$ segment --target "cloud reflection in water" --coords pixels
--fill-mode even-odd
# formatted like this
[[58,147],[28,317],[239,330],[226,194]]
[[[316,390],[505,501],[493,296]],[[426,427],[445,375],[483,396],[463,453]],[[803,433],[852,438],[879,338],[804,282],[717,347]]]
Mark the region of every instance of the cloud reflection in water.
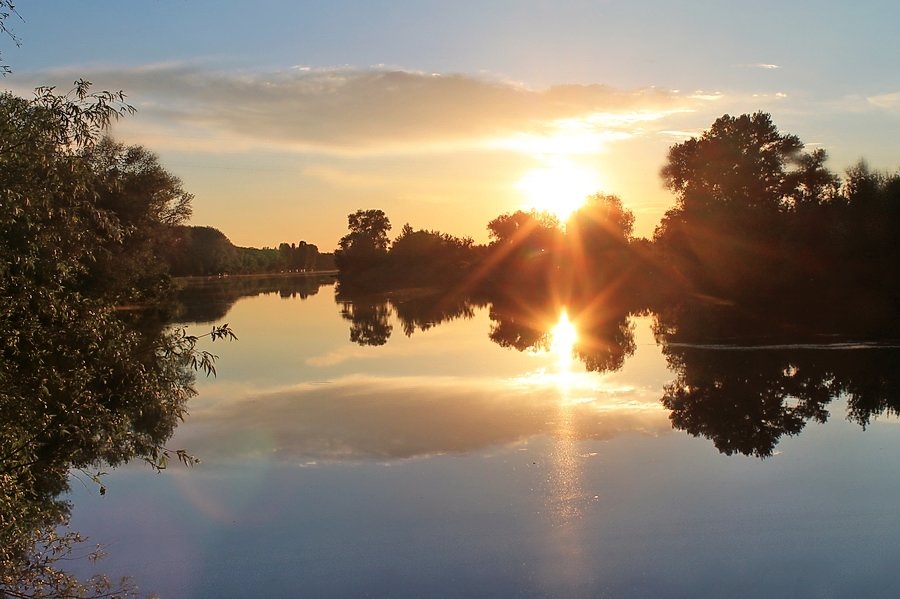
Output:
[[278,391],[234,397],[193,411],[189,426],[181,428],[175,442],[189,447],[207,463],[272,455],[281,460],[303,463],[312,460],[393,460],[448,453],[464,453],[510,443],[523,442],[535,435],[559,435],[560,405],[566,403],[567,421],[565,436],[572,439],[606,439],[627,431],[657,434],[671,430],[666,411],[661,408],[657,397],[628,388],[602,386],[603,378],[594,373],[580,373],[569,379],[569,393],[562,393],[554,377],[538,372],[514,379],[435,377],[376,377],[353,375],[326,384],[304,384]]

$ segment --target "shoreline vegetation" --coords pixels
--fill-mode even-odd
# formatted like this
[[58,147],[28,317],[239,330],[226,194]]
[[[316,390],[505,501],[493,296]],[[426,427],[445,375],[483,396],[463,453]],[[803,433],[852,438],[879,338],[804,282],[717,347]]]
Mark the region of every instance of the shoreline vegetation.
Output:
[[634,217],[617,196],[595,194],[563,224],[547,213],[519,211],[499,216],[487,225],[491,240],[486,246],[439,231],[414,230],[408,223],[394,240],[390,239],[391,222],[381,209],[360,210],[348,216],[348,230],[334,256],[339,273],[339,295],[388,291],[412,287],[438,287],[450,294],[517,298],[523,302],[554,301],[561,304],[622,303],[636,310],[706,312],[731,311],[749,335],[763,322],[780,321],[786,330],[830,332],[842,330],[861,336],[898,336],[900,297],[900,173],[872,172],[862,161],[840,177],[825,167],[826,153],[822,148],[807,152],[797,136],[780,133],[766,113],[722,117],[702,135],[671,147],[661,177],[675,196],[675,205],[667,212],[650,240],[631,236]]
[[820,148],[808,152],[796,136],[780,133],[767,113],[719,117],[704,134],[671,147],[660,175],[676,200],[649,239],[632,236],[634,217],[619,197],[595,193],[564,223],[548,213],[518,211],[501,215],[487,224],[490,240],[486,245],[441,231],[416,229],[406,223],[392,240],[392,223],[381,209],[361,209],[348,216],[348,231],[333,254],[320,254],[313,245],[282,243],[278,249],[235,248],[223,233],[209,227],[181,227],[166,257],[172,275],[244,275],[300,270],[337,270],[340,293],[392,292],[409,288],[435,288],[451,294],[515,294],[536,299],[551,296],[577,302],[600,295],[627,296],[654,310],[685,304],[760,312],[768,316],[809,318],[830,311],[891,316],[900,299],[900,173],[873,172],[862,161],[840,176],[826,168],[826,151]]
[[[105,596],[130,590],[103,577],[84,583],[68,575],[63,566],[82,539],[65,528],[71,507],[64,497],[72,480],[92,481],[103,494],[102,469],[140,459],[159,471],[172,460],[193,464],[191,454],[165,445],[186,413],[196,373],[215,374],[215,357],[206,344],[236,338],[227,325],[216,325],[237,297],[255,292],[307,297],[336,279],[335,296],[355,344],[384,345],[392,332],[389,314],[396,313],[407,336],[489,305],[492,342],[521,351],[548,342],[547,326],[565,305],[584,336],[577,351],[589,371],[615,371],[634,350],[628,315],[653,312],[660,343],[835,333],[856,338],[900,338],[900,174],[873,173],[862,162],[840,177],[825,168],[825,150],[806,152],[797,137],[779,133],[766,113],[719,118],[703,135],[673,146],[661,175],[676,199],[650,240],[632,236],[634,217],[618,197],[595,193],[565,224],[546,213],[519,211],[499,216],[487,224],[491,242],[480,246],[470,238],[406,226],[391,240],[391,222],[381,209],[360,210],[348,216],[348,231],[332,255],[302,241],[273,248],[239,248],[213,227],[186,226],[192,197],[147,148],[121,145],[105,136],[111,121],[134,112],[121,93],[91,92],[89,82],[79,81],[67,95],[42,87],[31,100],[0,93],[0,293],[0,590],[12,596],[33,596],[35,588],[66,596]],[[672,345],[666,354],[676,372],[697,354],[696,363],[663,398],[677,412],[686,400],[713,411],[722,399],[717,380],[691,381],[706,358],[698,350]],[[181,322],[213,323],[204,336],[169,325],[174,294],[193,292],[187,280],[216,290],[216,302],[177,316]],[[834,392],[855,388],[865,376],[877,377],[866,402],[896,412],[890,396],[896,382],[863,363]],[[774,384],[805,384],[787,360],[772,371]],[[736,390],[750,372],[740,371],[730,383]],[[823,404],[810,401],[810,414],[818,419]],[[119,309],[138,305],[159,306],[158,310]],[[774,401],[783,413],[786,394]]]
[[220,275],[195,275],[172,277],[172,281],[177,285],[188,284],[195,284],[207,282],[218,281],[224,279],[247,280],[260,280],[299,277],[305,276],[309,277],[336,276],[340,273],[336,268],[329,270],[291,271],[268,272],[256,273],[242,273],[232,274],[224,273]]

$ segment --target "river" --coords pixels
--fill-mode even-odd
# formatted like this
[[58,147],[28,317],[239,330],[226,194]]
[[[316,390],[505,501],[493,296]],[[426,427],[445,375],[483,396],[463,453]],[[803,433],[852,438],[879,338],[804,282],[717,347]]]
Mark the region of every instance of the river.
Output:
[[763,344],[667,342],[658,318],[651,314],[615,314],[586,329],[582,315],[559,308],[535,310],[475,302],[441,303],[426,296],[337,300],[333,283],[306,282],[277,292],[202,290],[187,295],[183,318],[192,332],[205,333],[213,323],[227,322],[240,339],[206,347],[218,355],[218,377],[198,378],[190,413],[167,446],[186,449],[202,460],[194,468],[172,465],[160,475],[136,463],[105,476],[106,494],[100,497],[93,485],[72,484],[72,527],[108,549],[97,570],[132,577],[142,591],[169,597],[799,597],[894,596],[900,583],[900,429],[892,407],[897,404],[897,349],[843,340]]

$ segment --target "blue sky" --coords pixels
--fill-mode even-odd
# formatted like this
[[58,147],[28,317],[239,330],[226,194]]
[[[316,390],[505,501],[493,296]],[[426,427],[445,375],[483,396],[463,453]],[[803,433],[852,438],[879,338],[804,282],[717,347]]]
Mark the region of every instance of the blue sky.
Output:
[[[703,130],[720,114],[769,111],[780,128],[829,151],[831,168],[840,172],[863,157],[875,168],[894,170],[900,165],[900,82],[898,78],[900,2],[554,2],[539,0],[465,2],[233,2],[150,0],[126,3],[98,2],[18,2],[22,20],[8,21],[23,46],[0,40],[0,50],[13,71],[1,84],[21,95],[39,84],[67,85],[82,76],[104,89],[124,89],[139,113],[114,128],[115,137],[151,148],[196,197],[194,223],[219,227],[237,244],[263,246],[304,239],[330,250],[344,231],[347,214],[359,208],[384,208],[398,230],[403,223],[484,239],[486,222],[500,213],[540,202],[529,181],[541,180],[545,194],[558,178],[581,177],[599,190],[618,194],[636,214],[638,233],[648,235],[672,200],[657,177],[669,146]],[[562,179],[560,194],[582,192]]]

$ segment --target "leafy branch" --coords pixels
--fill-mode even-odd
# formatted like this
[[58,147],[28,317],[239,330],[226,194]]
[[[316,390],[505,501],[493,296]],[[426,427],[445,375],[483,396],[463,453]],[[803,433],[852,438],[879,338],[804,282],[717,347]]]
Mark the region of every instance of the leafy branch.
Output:
[[207,338],[213,342],[220,339],[231,340],[238,339],[227,323],[219,326],[213,326],[210,332],[202,335],[189,335],[184,328],[178,329],[163,351],[164,357],[181,356],[193,370],[204,372],[208,376],[216,376],[215,362],[219,357],[209,351],[196,349],[197,344],[200,339]]

